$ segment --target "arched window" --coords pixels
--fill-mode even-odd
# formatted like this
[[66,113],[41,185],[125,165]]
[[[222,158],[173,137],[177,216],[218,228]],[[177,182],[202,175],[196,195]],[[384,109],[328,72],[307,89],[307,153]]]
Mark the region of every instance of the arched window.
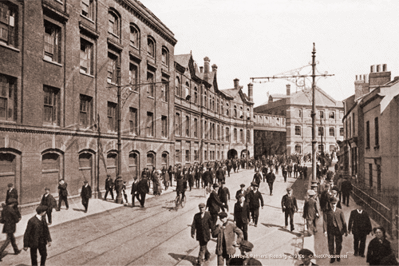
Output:
[[167,168],[169,164],[168,162],[169,156],[168,152],[163,152],[162,155],[162,160],[161,162],[162,168],[167,170]]
[[176,113],[175,118],[175,135],[180,136],[181,134],[181,122],[180,113]]
[[235,105],[234,108],[234,118],[237,118],[237,109]]
[[128,178],[129,182],[131,182],[135,177],[139,177],[139,168],[140,170],[139,164],[140,160],[139,159],[140,157],[138,152],[136,151],[134,151],[129,154],[129,170],[130,176],[133,178]]
[[246,141],[247,143],[251,143],[251,139],[250,130],[247,130],[246,135]]
[[230,142],[230,131],[228,127],[226,127],[226,138],[227,142]]
[[234,142],[236,142],[237,144],[238,140],[237,134],[237,130],[235,127],[234,129]]
[[120,17],[116,11],[114,10],[110,10],[108,13],[108,32],[109,32],[118,37],[120,37]]
[[107,154],[107,173],[111,175],[111,177],[115,179],[116,178],[117,162],[117,151],[112,151]]
[[216,113],[219,113],[219,99],[217,99]]
[[149,57],[155,58],[155,41],[150,37],[148,37],[147,40],[147,53]]
[[329,135],[331,136],[335,136],[335,128],[334,127],[330,127],[329,130]]
[[244,143],[244,133],[243,129],[240,129],[240,142],[243,143]]
[[207,95],[205,90],[204,92],[204,106],[206,109],[207,105]]
[[222,102],[221,100],[220,107],[221,108],[220,113],[222,115],[224,115],[223,100]]
[[181,93],[180,88],[181,88],[180,84],[180,80],[179,77],[176,76],[176,80],[175,81],[176,89],[175,94],[181,97]]
[[194,87],[194,103],[197,104],[198,104],[198,92],[197,87]]
[[186,82],[185,87],[185,96],[186,100],[189,100],[189,98],[187,98],[190,94],[190,86],[189,82]]
[[147,162],[146,166],[151,172],[155,166],[155,153],[151,152],[150,152],[148,153],[147,154]]
[[185,124],[186,128],[186,136],[189,137],[190,135],[190,120],[189,116],[186,116],[186,126]]
[[138,49],[140,48],[140,31],[139,33],[138,27],[131,23],[130,26],[130,45]]
[[8,186],[4,185],[10,183],[15,184],[16,180],[17,168],[17,159],[16,155],[13,154],[8,152],[4,152],[0,151],[0,180],[1,184],[3,184],[0,188],[0,196],[2,200],[6,198],[7,191],[7,187]]
[[217,140],[220,140],[220,127],[221,126],[217,125]]
[[50,188],[53,193],[57,191],[56,189],[58,184],[59,179],[62,177],[63,172],[62,157],[62,153],[59,152],[54,150],[52,150],[42,154],[42,171],[41,184],[46,184],[46,186]]
[[169,52],[167,48],[166,47],[162,47],[162,63],[165,67],[166,65],[168,69],[169,67]]
[[194,118],[194,137],[198,137],[198,132],[197,134],[198,130],[198,119],[196,118]]

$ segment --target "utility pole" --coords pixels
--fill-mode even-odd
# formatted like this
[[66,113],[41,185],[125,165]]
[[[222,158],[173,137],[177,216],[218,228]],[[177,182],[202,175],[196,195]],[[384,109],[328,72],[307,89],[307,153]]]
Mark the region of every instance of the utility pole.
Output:
[[311,62],[312,70],[312,75],[306,74],[300,74],[300,71],[308,66],[301,67],[287,72],[272,76],[260,77],[251,77],[252,82],[262,83],[263,82],[267,82],[274,79],[285,79],[295,83],[299,87],[305,87],[305,78],[312,77],[312,111],[311,115],[312,119],[312,180],[315,181],[317,180],[316,173],[316,146],[317,142],[316,137],[316,103],[315,99],[316,83],[316,77],[323,77],[334,76],[334,74],[316,74],[316,63],[315,59],[316,55],[315,43],[313,43],[312,58],[312,64]]

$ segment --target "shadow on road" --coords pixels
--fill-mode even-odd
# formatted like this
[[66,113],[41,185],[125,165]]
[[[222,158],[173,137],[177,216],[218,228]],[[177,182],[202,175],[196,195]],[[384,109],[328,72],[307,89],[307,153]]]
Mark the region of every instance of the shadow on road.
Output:
[[169,255],[174,259],[180,262],[181,261],[186,260],[184,261],[189,261],[193,265],[197,265],[196,259],[198,258],[193,256],[182,254],[168,253],[168,255]]
[[74,211],[78,211],[83,212],[86,210],[82,209],[73,208]]

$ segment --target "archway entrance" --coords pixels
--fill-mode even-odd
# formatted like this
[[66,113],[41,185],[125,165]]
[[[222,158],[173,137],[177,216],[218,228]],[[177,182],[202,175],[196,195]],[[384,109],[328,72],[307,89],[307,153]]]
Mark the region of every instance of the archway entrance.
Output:
[[237,158],[238,153],[237,152],[235,149],[230,149],[232,150],[229,150],[227,155],[228,159],[232,159]]

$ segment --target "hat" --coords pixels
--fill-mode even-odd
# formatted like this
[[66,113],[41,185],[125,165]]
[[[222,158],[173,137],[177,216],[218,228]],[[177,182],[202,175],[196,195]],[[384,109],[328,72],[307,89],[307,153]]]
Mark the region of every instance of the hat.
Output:
[[10,183],[9,182],[8,187],[13,187],[13,185],[14,184]]
[[46,186],[45,190],[49,190],[49,191],[51,190],[47,187]]
[[36,213],[39,214],[44,212],[47,211],[47,206],[39,205],[36,209]]
[[338,203],[338,199],[334,197],[332,197],[330,201],[330,203]]
[[13,198],[9,198],[7,202],[8,205],[9,203],[9,205],[14,203],[18,203],[17,199]]
[[290,187],[286,189],[287,192],[292,191],[292,187],[291,189]]
[[242,240],[240,243],[240,248],[241,248],[247,251],[251,251],[253,249],[254,245],[250,242],[246,240]]
[[251,182],[251,186],[258,187],[258,184],[254,182]]
[[205,204],[204,203],[200,203],[198,206],[201,208],[205,208]]
[[225,184],[225,181],[222,181],[221,184]]
[[219,212],[221,213],[218,213],[218,216],[222,219],[228,217],[227,213],[223,212]]
[[245,197],[245,195],[241,193],[238,195],[238,198]]
[[314,255],[312,251],[308,249],[302,249],[297,253],[306,257],[313,257],[313,255]]
[[214,183],[213,186],[214,189],[220,186],[216,183]]
[[314,190],[308,190],[307,192],[309,196],[313,196],[317,194],[316,193]]
[[89,182],[86,180],[84,180],[85,185],[87,183]]
[[245,187],[245,184],[241,184],[240,187]]

